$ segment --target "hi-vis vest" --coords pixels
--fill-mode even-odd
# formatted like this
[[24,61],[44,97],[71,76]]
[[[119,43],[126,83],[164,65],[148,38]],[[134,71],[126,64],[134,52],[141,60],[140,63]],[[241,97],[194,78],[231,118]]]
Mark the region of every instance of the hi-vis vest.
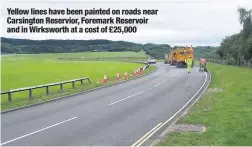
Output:
[[187,64],[192,65],[192,59],[187,59],[186,62]]

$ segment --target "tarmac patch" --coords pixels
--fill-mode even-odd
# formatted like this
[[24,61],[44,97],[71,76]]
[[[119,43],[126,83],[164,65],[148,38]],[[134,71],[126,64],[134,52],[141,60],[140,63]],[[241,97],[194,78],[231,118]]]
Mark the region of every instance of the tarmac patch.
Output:
[[206,91],[208,92],[222,92],[223,90],[219,88],[211,88]]
[[206,126],[204,125],[200,125],[184,124],[173,124],[175,125],[171,126],[171,130],[169,131],[174,132],[205,132],[206,130]]

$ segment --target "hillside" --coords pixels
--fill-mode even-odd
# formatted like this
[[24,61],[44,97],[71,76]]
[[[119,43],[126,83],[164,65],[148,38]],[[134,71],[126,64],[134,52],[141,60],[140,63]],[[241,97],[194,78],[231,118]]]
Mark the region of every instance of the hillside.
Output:
[[5,38],[1,38],[2,44],[2,53],[10,53],[27,54],[48,53],[54,53],[75,52],[96,51],[108,51],[112,52],[117,51],[131,51],[138,52],[142,50],[142,46],[143,45],[134,43],[121,41],[99,40],[37,40],[17,39]]
[[196,58],[205,58],[211,56],[217,56],[216,50],[217,52],[218,48],[219,47],[204,46],[197,46],[193,49],[195,49],[195,52]]

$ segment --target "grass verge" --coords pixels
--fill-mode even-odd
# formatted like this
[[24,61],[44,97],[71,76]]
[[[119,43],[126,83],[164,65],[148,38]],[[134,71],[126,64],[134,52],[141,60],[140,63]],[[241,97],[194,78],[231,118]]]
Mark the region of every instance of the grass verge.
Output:
[[[147,56],[141,52],[137,53],[133,52],[84,52],[82,53],[65,53],[43,54],[16,55],[8,56],[2,56],[1,59],[2,66],[1,67],[2,71],[1,76],[1,91],[7,91],[13,89],[33,86],[63,81],[70,80],[83,77],[90,77],[94,83],[98,80],[102,80],[105,73],[109,81],[116,77],[116,74],[124,75],[125,72],[132,73],[136,69],[145,65],[137,63],[122,62],[108,61],[71,61],[57,60],[61,57],[65,58],[82,58],[80,59],[103,57],[101,58],[124,59],[128,59],[128,57],[133,57],[144,58]],[[78,92],[78,90],[82,90],[91,89],[97,86],[95,85],[88,85],[87,81],[82,85],[77,82],[76,85],[76,89],[72,89],[71,83],[63,85],[64,91],[60,93],[59,86],[53,86],[49,88],[50,96],[44,96],[46,92],[45,88],[36,89],[32,91],[32,99],[28,101],[28,91],[18,92],[12,94],[12,102],[8,102],[8,95],[1,95],[1,110],[19,107],[29,104],[40,102],[45,100]]]
[[164,62],[165,59],[156,59],[157,62]]
[[[58,92],[56,91],[52,92],[48,95],[47,95],[40,93],[39,92],[40,96],[34,97],[32,99],[28,99],[28,97],[24,97],[13,100],[15,101],[9,102],[7,101],[7,97],[5,101],[1,101],[1,111],[6,111],[12,109],[14,109],[27,106],[44,102],[59,98],[83,92],[99,87],[109,85],[111,85],[117,82],[123,81],[124,79],[119,80],[121,81],[117,81],[115,77],[108,77],[108,83],[104,84],[103,82],[102,84],[102,80],[99,80],[99,84],[96,80],[92,80],[91,78],[91,84],[88,84],[88,82],[85,83],[81,85],[82,84],[77,84],[74,89],[70,88],[71,86],[71,82],[68,86],[67,88],[66,85],[64,89],[62,92]],[[152,72],[156,70],[156,67],[151,65],[150,67],[146,69],[142,75],[145,75]],[[136,78],[140,76],[135,77],[130,75],[128,80]],[[28,96],[28,92],[26,90],[26,96]],[[59,85],[58,88],[59,90]]]
[[[197,103],[189,109],[188,113],[177,121],[177,124],[204,124],[207,128],[206,132],[197,133],[183,132],[171,132],[160,142],[155,146],[204,146],[208,145],[215,146],[245,146],[252,145],[252,129],[251,125],[252,119],[252,70],[250,69],[208,63],[208,69],[211,73],[212,77],[211,83],[207,91]],[[222,90],[222,91],[215,90],[217,89]]]

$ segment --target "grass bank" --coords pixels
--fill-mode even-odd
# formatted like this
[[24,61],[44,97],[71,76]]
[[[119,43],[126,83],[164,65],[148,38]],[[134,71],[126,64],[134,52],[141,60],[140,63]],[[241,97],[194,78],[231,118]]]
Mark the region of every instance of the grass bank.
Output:
[[[188,145],[197,146],[204,146],[208,145],[215,146],[245,146],[252,145],[252,129],[251,125],[252,119],[252,70],[250,69],[229,66],[214,64],[209,63],[208,68],[211,73],[212,77],[212,81],[207,91],[197,103],[192,107],[191,107],[186,115],[178,120],[177,124],[204,124],[207,128],[206,132],[197,133],[181,132],[173,132],[168,134],[162,141],[157,144],[157,146],[190,146]],[[217,88],[223,91],[216,91]]]

